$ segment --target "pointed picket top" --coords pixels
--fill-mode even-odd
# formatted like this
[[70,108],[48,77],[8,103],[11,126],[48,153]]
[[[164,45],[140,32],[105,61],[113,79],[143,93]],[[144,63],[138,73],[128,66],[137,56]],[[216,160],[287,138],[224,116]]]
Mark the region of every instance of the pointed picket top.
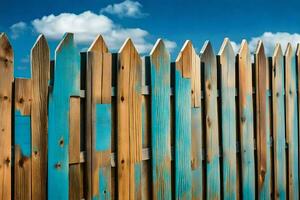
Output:
[[178,56],[177,55],[176,63],[181,62],[181,64],[177,65],[178,67],[179,68],[175,67],[182,72],[182,76],[185,78],[191,78],[192,66],[192,55],[195,50],[194,49],[192,44],[190,40],[187,40],[184,44]]
[[40,34],[36,41],[31,50],[33,51],[35,49],[39,47],[37,46],[42,46],[48,49],[49,49],[48,43],[44,35],[42,34]]
[[164,43],[162,39],[160,37],[156,42],[151,51],[150,54],[151,57],[154,57],[158,55],[162,52],[165,54],[168,54],[169,56],[169,52]]
[[0,38],[0,57],[4,58],[6,61],[6,59],[10,61],[11,63],[13,60],[13,49],[6,34],[5,33],[1,33]]
[[260,55],[265,57],[265,53],[264,46],[262,40],[259,40],[256,48],[255,53],[256,55]]
[[207,40],[207,42],[206,40],[200,52],[200,54],[201,60],[206,58],[213,57],[215,56],[213,55],[215,55],[210,41]]
[[76,45],[74,43],[74,34],[72,33],[66,33],[63,37],[63,38],[58,45],[55,51],[55,53],[56,53],[62,50],[64,46],[70,45],[68,44],[71,43],[72,45]]
[[100,52],[104,53],[108,52],[108,48],[104,40],[102,35],[98,35],[91,45],[88,50],[90,52]]
[[219,51],[218,55],[221,56],[225,54],[227,51],[230,56],[234,56],[234,51],[231,43],[229,39],[230,38],[225,38]]
[[241,56],[246,56],[249,52],[250,54],[248,44],[246,40],[244,39],[243,38],[241,45],[240,50],[239,48],[238,55]]
[[275,48],[272,58],[273,58],[273,62],[274,61],[280,57],[283,56],[283,55],[281,46],[278,42],[275,47]]
[[285,57],[290,57],[288,58],[292,57],[293,50],[292,47],[291,43],[288,43],[284,54]]

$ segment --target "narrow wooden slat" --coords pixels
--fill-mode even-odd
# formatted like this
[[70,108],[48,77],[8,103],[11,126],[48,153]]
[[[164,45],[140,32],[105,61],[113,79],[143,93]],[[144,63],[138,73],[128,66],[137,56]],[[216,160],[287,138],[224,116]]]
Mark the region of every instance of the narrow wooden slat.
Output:
[[12,123],[11,119],[12,109],[12,95],[13,69],[13,50],[6,35],[2,33],[0,36],[0,112],[0,159],[0,197],[3,199],[11,199],[12,195],[11,194],[11,158],[12,160],[11,151],[11,145]]
[[69,156],[69,164],[75,164],[80,163],[80,125],[81,127],[80,120],[80,98],[78,97],[71,97],[70,100],[70,118],[69,116],[70,122],[70,136]]
[[273,120],[273,131],[274,167],[274,194],[275,198],[282,199],[286,198],[286,164],[285,143],[286,145],[285,138],[285,106],[284,102],[285,100],[284,93],[285,89],[284,87],[285,83],[284,70],[284,65],[282,52],[280,44],[277,44],[272,59],[272,90]]
[[221,130],[222,138],[223,160],[222,170],[223,172],[223,181],[222,185],[223,189],[223,199],[236,199],[237,186],[237,182],[236,153],[236,116],[235,93],[235,57],[233,49],[228,38],[226,38],[223,43],[221,48],[218,54],[219,66],[218,65],[221,75],[220,79],[221,84],[220,88],[221,92]]
[[142,137],[141,133],[142,129],[141,100],[141,60],[139,55],[130,39],[127,39],[119,52],[119,61],[117,82],[117,120],[118,124],[117,126],[118,132],[117,137],[118,151],[117,149],[118,157],[118,199],[141,199],[141,184],[140,180],[141,174],[142,148]]
[[270,183],[270,179],[266,179],[267,177],[267,173],[270,173],[269,162],[270,164],[270,152],[267,141],[269,136],[267,132],[267,101],[266,97],[267,89],[267,60],[264,51],[264,47],[262,41],[259,41],[257,48],[254,55],[255,75],[256,95],[256,129],[257,153],[257,172],[258,196],[261,198],[270,198],[270,191],[271,187]]
[[291,44],[289,43],[285,52],[284,58],[285,70],[285,78],[286,110],[286,139],[288,146],[288,199],[299,199],[299,191],[298,158],[299,151],[298,146],[298,118],[297,109],[298,111],[297,102],[297,90],[296,92],[297,84],[297,76],[296,78],[297,71],[295,63],[295,57],[292,48]]
[[31,127],[32,146],[31,146],[33,154],[32,155],[32,199],[37,200],[42,200],[46,199],[46,194],[47,189],[46,185],[47,179],[47,144],[48,122],[47,118],[48,96],[48,84],[50,77],[50,57],[49,48],[46,39],[42,34],[38,38],[31,51],[32,84],[32,102],[31,121],[32,129]]
[[161,200],[162,199],[171,199],[171,159],[170,126],[170,97],[168,94],[170,91],[170,55],[163,42],[160,38],[154,46],[150,54],[151,70],[151,88],[152,92],[151,101],[151,122],[152,126],[151,130],[152,152],[152,181],[153,199]]
[[241,148],[241,156],[242,186],[241,190],[243,199],[255,199],[255,171],[254,148],[254,130],[253,109],[252,86],[252,73],[250,52],[248,46],[247,41],[243,40],[240,50],[238,54],[238,83],[239,114],[239,128]]
[[210,42],[207,40],[202,48],[200,55],[201,65],[203,65],[204,72],[205,94],[205,126],[206,134],[205,132],[207,157],[206,160],[206,195],[207,199],[221,199],[220,169],[219,160],[219,135],[218,120],[217,97],[217,72],[216,59]]
[[[297,77],[298,86],[297,88],[298,94],[297,92],[298,98],[298,120],[300,120],[300,109],[299,111],[300,107],[300,43],[297,44],[296,55],[296,61]],[[300,166],[299,162],[300,158],[300,148],[299,143],[298,144],[298,172],[300,171]],[[300,142],[300,134],[299,132],[298,138],[299,136],[299,140],[297,141]],[[299,182],[300,180],[300,176],[298,173],[299,178]],[[300,124],[298,124],[299,127],[300,125]],[[300,123],[300,121],[298,122]],[[300,130],[298,131],[300,132]]]
[[81,180],[81,175],[80,164],[71,164],[69,167],[69,184],[70,182],[69,189],[69,199],[72,200],[76,200],[81,199]]
[[49,117],[48,121],[49,123],[48,146],[48,199],[69,199],[69,140],[70,126],[69,122],[70,102],[70,96],[80,96],[80,76],[79,53],[74,43],[73,34],[67,33],[55,51],[55,62],[53,88],[49,95]]
[[89,109],[91,109],[90,114],[91,131],[91,160],[92,172],[91,176],[92,184],[92,199],[111,199],[111,169],[110,165],[111,143],[111,102],[112,58],[107,48],[102,36],[98,36],[89,49],[87,59],[89,71],[91,79],[89,80],[90,98],[91,104]]
[[191,43],[190,41],[186,41],[179,54],[176,60],[175,79],[175,121],[175,175],[175,199],[191,199],[192,195],[192,186],[191,161],[191,73],[184,73],[184,70],[188,72],[192,71]]
[[203,138],[202,121],[202,116],[201,93],[201,67],[200,58],[191,44],[190,46],[192,63],[191,64],[192,71],[191,78],[191,92],[192,100],[191,104],[192,108],[191,115],[191,157],[192,179],[192,199],[203,199],[203,164],[202,166],[203,153],[202,149],[203,147],[202,142]]
[[32,91],[32,84],[31,80],[27,79],[16,79],[15,82],[15,143],[14,141],[15,147],[14,184],[14,199],[30,200],[32,195],[31,189],[32,187],[32,174],[31,167],[32,163],[31,152],[31,122],[30,117],[31,113]]

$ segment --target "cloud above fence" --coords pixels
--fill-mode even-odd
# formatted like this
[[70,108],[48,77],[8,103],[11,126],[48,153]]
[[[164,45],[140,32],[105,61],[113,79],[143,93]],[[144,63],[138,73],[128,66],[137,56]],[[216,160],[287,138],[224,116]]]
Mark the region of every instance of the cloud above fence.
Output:
[[17,23],[12,25],[10,28],[10,29],[12,33],[12,37],[13,39],[17,39],[20,35],[21,34],[27,29],[27,24],[25,22],[21,21]]
[[144,17],[148,15],[140,10],[142,9],[142,4],[136,1],[126,0],[125,1],[120,3],[109,5],[106,7],[101,9],[100,13],[105,13],[109,14],[116,15],[121,18],[123,17],[138,18]]
[[[261,35],[257,37],[252,37],[250,41],[249,42],[249,47],[251,52],[254,52],[258,43],[259,40],[262,40],[265,48],[265,51],[268,56],[272,56],[273,53],[276,45],[276,43],[280,43],[284,51],[288,43],[291,43],[294,51],[296,50],[296,47],[297,43],[300,43],[300,34],[296,33],[290,34],[292,33],[282,32],[278,32],[274,33],[270,32],[266,32]],[[236,53],[240,49],[240,44],[233,41],[232,45]]]

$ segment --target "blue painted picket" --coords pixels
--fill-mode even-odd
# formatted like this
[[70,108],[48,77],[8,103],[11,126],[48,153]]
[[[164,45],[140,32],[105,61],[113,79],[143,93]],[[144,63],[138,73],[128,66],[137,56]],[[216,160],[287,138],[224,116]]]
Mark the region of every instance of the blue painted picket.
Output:
[[80,76],[79,53],[74,43],[74,37],[72,33],[67,33],[57,48],[55,54],[54,79],[52,89],[49,94],[49,123],[48,146],[48,199],[69,199],[69,136],[70,126],[69,122],[70,96],[80,96]]
[[227,37],[223,43],[221,48],[218,54],[219,62],[220,78],[221,87],[220,85],[221,93],[221,125],[222,141],[223,163],[222,169],[223,173],[222,188],[223,186],[223,199],[237,199],[236,190],[237,192],[237,183],[236,150],[236,115],[235,92],[235,57],[234,52],[229,39]]
[[151,72],[151,119],[152,127],[151,131],[152,151],[152,179],[153,199],[163,200],[164,199],[171,199],[171,154],[170,131],[170,55],[164,44],[161,39],[156,42],[150,54]]
[[175,79],[175,144],[175,199],[191,199],[192,180],[191,167],[190,163],[191,161],[191,79],[191,58],[186,56],[186,51],[188,51],[189,41],[187,41],[184,45],[179,55],[176,60]]

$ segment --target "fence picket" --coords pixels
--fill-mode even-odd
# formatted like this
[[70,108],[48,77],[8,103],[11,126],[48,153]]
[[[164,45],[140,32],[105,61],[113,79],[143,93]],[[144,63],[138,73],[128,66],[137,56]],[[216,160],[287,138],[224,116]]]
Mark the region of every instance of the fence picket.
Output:
[[220,79],[221,87],[220,85],[221,95],[221,125],[222,141],[223,163],[222,167],[223,175],[223,181],[222,185],[223,189],[223,195],[224,199],[236,199],[237,183],[237,179],[236,172],[237,174],[236,161],[236,118],[235,91],[235,57],[233,49],[230,43],[230,40],[226,38],[223,43],[218,55],[219,64],[219,68],[221,75]]
[[190,163],[191,161],[191,95],[191,72],[192,65],[191,67],[192,61],[190,56],[191,50],[190,45],[191,45],[190,41],[186,41],[178,56],[176,60],[175,79],[175,145],[175,186],[175,199],[191,199],[191,188],[192,184],[191,167]]
[[142,113],[141,100],[141,59],[130,38],[125,42],[119,52],[119,58],[117,92],[117,106],[118,112],[117,116],[118,126],[117,142],[118,146],[117,150],[118,156],[118,199],[128,199],[141,198],[141,171],[142,149],[142,118],[141,111]]
[[284,105],[285,99],[284,95],[285,87],[284,66],[282,50],[280,44],[277,44],[272,58],[272,93],[273,115],[273,136],[274,162],[274,196],[279,199],[284,199],[286,196],[286,169],[285,138],[285,123],[285,103]]
[[192,99],[191,105],[192,109],[191,114],[192,125],[191,130],[191,157],[192,179],[192,199],[196,200],[197,199],[203,199],[203,163],[202,165],[203,153],[202,149],[203,147],[202,141],[203,139],[202,113],[201,96],[201,68],[200,57],[196,53],[194,46],[190,45],[191,50],[190,52],[192,72],[191,75],[191,101]]
[[217,72],[216,59],[210,42],[207,41],[202,48],[200,57],[201,61],[201,65],[203,65],[204,74],[205,90],[205,124],[206,136],[205,134],[206,141],[206,145],[205,143],[207,157],[206,160],[206,195],[207,199],[221,199],[220,171],[219,158],[219,130],[218,126],[217,93]]
[[0,196],[4,199],[11,199],[11,182],[11,166],[12,160],[11,145],[12,123],[11,118],[12,110],[11,112],[12,104],[12,92],[13,74],[14,70],[13,65],[13,50],[11,45],[7,37],[4,33],[0,33]]
[[270,178],[269,173],[271,173],[270,164],[270,148],[268,142],[270,136],[267,130],[267,96],[266,98],[267,92],[267,69],[268,65],[267,63],[267,59],[264,52],[264,47],[262,41],[259,41],[256,50],[254,54],[255,76],[256,98],[256,129],[257,153],[257,185],[258,191],[257,191],[259,198],[269,199],[271,194],[270,189],[271,189]]
[[164,44],[161,39],[156,42],[150,54],[151,70],[151,117],[152,131],[151,135],[152,147],[152,179],[153,199],[171,199],[171,159],[170,126],[170,55]]
[[49,123],[48,146],[48,199],[69,199],[69,140],[70,126],[69,122],[70,100],[70,96],[80,96],[80,75],[79,54],[74,43],[74,37],[72,33],[67,33],[57,48],[55,54],[54,79],[52,89],[49,95],[49,117],[48,121]]
[[32,199],[41,200],[46,199],[47,189],[46,182],[47,184],[47,151],[48,117],[48,84],[50,77],[50,54],[48,45],[46,39],[42,34],[38,38],[31,51],[31,58],[32,80],[32,95],[31,128],[32,146],[31,144],[32,152]]
[[242,199],[255,199],[255,171],[254,148],[254,128],[253,109],[252,86],[252,72],[250,52],[248,46],[247,42],[243,39],[240,49],[238,53],[238,83],[239,112],[239,129],[241,149],[241,160],[242,182]]
[[299,199],[299,187],[298,164],[298,151],[299,153],[298,144],[298,122],[297,109],[298,111],[297,102],[297,90],[296,92],[297,84],[296,76],[297,72],[295,62],[296,62],[292,47],[290,43],[287,46],[284,57],[285,71],[285,83],[286,105],[286,141],[288,145],[288,199]]
[[91,130],[92,160],[92,172],[91,176],[92,182],[92,199],[111,199],[111,163],[110,161],[111,147],[111,81],[112,75],[111,71],[112,65],[112,59],[107,47],[102,37],[103,36],[98,36],[89,49],[87,56],[87,72],[91,78],[87,80],[87,85],[89,85],[90,91],[90,99],[87,100],[91,102],[91,107],[89,107],[91,116],[90,118],[91,122]]

